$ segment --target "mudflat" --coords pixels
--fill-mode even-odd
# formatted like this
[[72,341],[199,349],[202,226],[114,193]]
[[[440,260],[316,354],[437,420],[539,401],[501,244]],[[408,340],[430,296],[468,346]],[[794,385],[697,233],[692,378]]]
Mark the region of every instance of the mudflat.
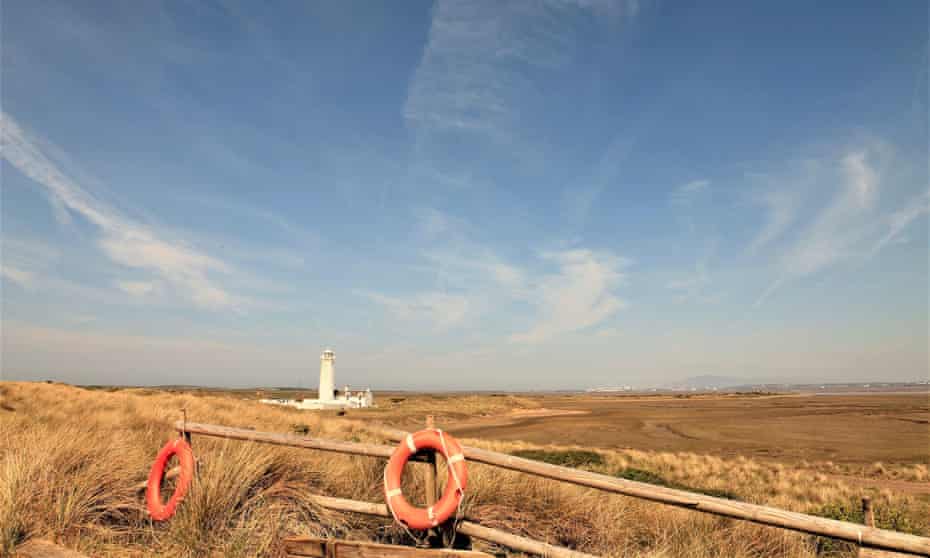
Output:
[[759,396],[720,395],[683,397],[667,396],[542,396],[540,404],[553,412],[472,420],[460,425],[448,424],[446,428],[458,436],[502,440],[522,440],[535,443],[572,444],[606,449],[629,448],[644,450],[681,451],[775,459],[782,461],[825,460],[844,462],[926,463],[930,454],[930,393],[850,394],[834,395],[794,394]]

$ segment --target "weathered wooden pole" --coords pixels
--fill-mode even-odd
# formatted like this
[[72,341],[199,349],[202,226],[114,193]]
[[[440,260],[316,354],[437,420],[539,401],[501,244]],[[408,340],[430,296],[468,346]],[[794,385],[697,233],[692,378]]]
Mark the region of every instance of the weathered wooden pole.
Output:
[[[458,525],[458,531],[465,535],[499,544],[523,552],[554,558],[596,558],[591,555],[527,538],[477,524],[470,521],[461,521]],[[391,517],[386,505],[375,503],[323,496],[313,496],[313,501],[322,507],[333,510],[385,517]]]
[[[914,555],[873,549],[859,546],[857,554],[859,558],[903,558]],[[866,526],[875,527],[875,519],[871,497],[865,496],[861,499],[863,515],[863,522]]]
[[874,511],[873,511],[871,498],[868,496],[862,497],[862,505],[864,520],[864,524],[870,527],[875,527],[875,522]]
[[[438,489],[437,478],[438,472],[437,465],[436,452],[429,450],[426,454],[427,460],[426,464],[425,483],[425,500],[426,506],[430,507],[434,505],[438,499]],[[429,529],[427,539],[431,546],[438,546],[442,542],[437,529]],[[427,430],[435,428],[434,415],[426,415],[425,426]]]
[[[163,481],[170,480],[178,476],[181,470],[180,466],[175,466],[169,470],[164,473],[163,477]],[[143,481],[132,486],[135,491],[142,491],[146,490],[147,486],[147,481]]]
[[280,541],[287,558],[469,558],[495,558],[490,554],[476,551],[439,549],[426,549],[390,544],[375,543],[364,541],[353,541],[305,536],[290,536]]
[[[435,504],[438,498],[438,491],[437,476],[438,472],[436,456],[435,452],[430,451],[427,455],[427,462],[425,482],[425,501],[427,506],[431,506]],[[434,415],[427,415],[425,423],[428,430],[435,428]]]
[[[179,420],[175,425],[177,429],[182,430],[190,434],[197,434],[214,437],[256,442],[284,446],[295,447],[355,455],[362,455],[387,459],[393,454],[394,447],[384,445],[330,440],[279,433],[264,432],[244,429],[197,423],[187,423],[185,427]],[[426,462],[425,456],[413,455],[411,461]]]
[[186,429],[187,421],[187,411],[186,407],[182,409],[182,429],[179,430],[179,433],[184,439],[188,444],[192,446],[192,442],[191,433]]

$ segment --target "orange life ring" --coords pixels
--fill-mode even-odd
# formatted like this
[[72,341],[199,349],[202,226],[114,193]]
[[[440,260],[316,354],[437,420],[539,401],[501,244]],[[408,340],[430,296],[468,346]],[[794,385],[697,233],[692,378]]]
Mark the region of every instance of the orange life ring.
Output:
[[[467,482],[467,470],[463,452],[459,443],[451,436],[438,429],[427,429],[408,435],[399,444],[393,453],[385,469],[384,476],[385,501],[395,520],[413,529],[427,529],[436,526],[450,518],[457,510],[463,498]],[[425,509],[412,506],[404,497],[400,487],[403,468],[413,454],[425,449],[431,449],[442,454],[447,461],[448,477],[444,493],[436,504]]]
[[[152,467],[147,481],[146,498],[147,509],[153,519],[159,521],[167,520],[174,515],[177,506],[184,498],[188,490],[193,477],[194,469],[194,459],[191,447],[184,439],[180,438],[168,442],[161,450]],[[164,505],[161,500],[161,482],[164,474],[164,470],[170,458],[175,455],[179,458],[180,470],[174,493]]]

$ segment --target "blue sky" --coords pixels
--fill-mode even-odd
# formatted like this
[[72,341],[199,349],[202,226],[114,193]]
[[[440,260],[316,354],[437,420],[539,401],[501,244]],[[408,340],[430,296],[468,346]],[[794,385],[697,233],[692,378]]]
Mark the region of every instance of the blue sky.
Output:
[[601,2],[207,3],[6,2],[2,16],[2,375],[6,380],[51,378],[80,383],[314,386],[322,347],[336,348],[338,382],[378,388],[536,389],[663,384],[694,375],[717,374],[763,381],[919,380],[928,378],[928,8],[926,2]]

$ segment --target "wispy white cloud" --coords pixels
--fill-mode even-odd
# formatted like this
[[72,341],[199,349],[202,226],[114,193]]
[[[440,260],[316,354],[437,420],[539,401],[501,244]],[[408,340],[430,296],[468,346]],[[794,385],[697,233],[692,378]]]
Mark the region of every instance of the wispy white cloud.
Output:
[[865,234],[878,194],[880,177],[877,171],[866,159],[869,152],[863,150],[846,154],[840,162],[841,186],[830,203],[820,211],[795,245],[782,258],[782,266],[790,276],[802,276],[814,273],[854,254],[857,246]]
[[623,335],[623,331],[620,328],[606,327],[600,329],[596,331],[594,335],[597,337],[607,339],[611,339],[619,337]]
[[700,298],[704,289],[710,282],[710,277],[707,271],[706,263],[703,260],[696,263],[694,271],[686,276],[670,280],[665,284],[668,289],[676,292],[679,301],[694,300]]
[[144,281],[118,281],[116,284],[119,289],[128,294],[139,297],[143,297],[152,293],[156,290],[156,285],[154,282]]
[[462,226],[461,222],[448,214],[434,208],[425,207],[414,210],[414,216],[419,225],[420,231],[430,238],[448,234],[459,235],[459,230]]
[[489,253],[475,257],[451,259],[448,255],[433,255],[431,261],[459,277],[472,288],[456,294],[436,291],[420,292],[404,296],[391,296],[366,291],[363,295],[387,308],[397,319],[422,321],[443,330],[458,326],[478,316],[486,307],[516,301],[530,304],[534,309],[529,330],[511,335],[510,341],[531,344],[543,342],[557,336],[582,330],[603,322],[627,305],[613,292],[625,279],[622,269],[629,262],[610,254],[577,249],[540,254],[543,261],[556,267],[556,272],[544,271],[537,272],[502,261]]
[[41,142],[32,137],[7,113],[3,113],[2,135],[3,157],[22,173],[44,188],[48,196],[70,213],[78,215],[98,228],[101,233],[98,245],[112,261],[133,268],[151,271],[170,283],[199,306],[209,308],[229,308],[238,306],[238,300],[210,277],[210,273],[226,273],[230,270],[226,264],[179,241],[170,241],[151,228],[126,217],[112,207],[95,197],[62,171],[46,154],[40,146]]
[[430,266],[420,269],[435,275],[436,283],[440,288],[403,295],[367,292],[361,293],[384,306],[397,318],[418,319],[445,329],[479,319],[495,320],[487,314],[515,303],[532,308],[527,329],[508,336],[511,342],[538,343],[559,335],[578,331],[605,321],[627,304],[613,292],[624,280],[627,260],[605,251],[594,251],[582,248],[541,252],[532,260],[518,262],[503,257],[490,246],[475,241],[470,237],[471,227],[463,220],[434,209],[416,213],[424,224],[438,235],[431,239],[439,245],[421,253]]
[[266,225],[272,227],[292,241],[303,245],[316,246],[321,242],[319,235],[271,210],[252,204],[246,204],[230,200],[227,196],[217,197],[183,194],[175,196],[179,201],[193,204],[216,211],[220,211],[226,214],[234,215],[238,218],[242,218],[257,225]]
[[759,195],[757,200],[768,209],[766,222],[751,242],[748,249],[750,253],[755,253],[780,237],[792,224],[796,219],[800,205],[801,197],[798,192],[787,190],[770,190]]
[[489,0],[462,2],[441,0],[434,5],[428,40],[420,62],[412,78],[403,112],[409,126],[426,134],[452,132],[470,134],[512,147],[518,152],[529,141],[526,114],[532,100],[540,98],[541,90],[535,85],[540,73],[560,68],[571,61],[581,40],[580,29],[566,23],[573,16],[593,16],[609,24],[637,12],[634,4],[595,2],[552,2],[502,3]]
[[680,186],[673,190],[670,196],[671,203],[677,205],[686,205],[691,203],[704,192],[708,191],[711,183],[708,179],[699,179],[691,181]]
[[2,269],[2,276],[12,282],[16,283],[25,288],[34,288],[41,277],[59,259],[59,252],[43,242],[15,237],[5,233],[0,241],[0,262]]
[[469,315],[469,300],[466,296],[435,291],[417,293],[406,296],[390,296],[374,292],[368,292],[360,293],[373,301],[383,306],[396,317],[402,320],[421,321],[444,330],[462,324]]
[[690,272],[675,276],[664,283],[666,288],[675,293],[675,299],[679,302],[689,302],[710,303],[719,302],[723,295],[719,290],[715,291],[710,270],[710,264],[717,251],[719,240],[715,237],[711,237],[706,241],[703,249],[695,262],[694,267]]
[[599,253],[584,249],[543,253],[541,258],[559,267],[556,273],[543,276],[531,291],[531,302],[537,307],[538,317],[536,322],[529,330],[512,336],[511,341],[523,343],[538,343],[562,334],[579,331],[605,321],[627,305],[613,291],[623,282],[625,275],[622,270],[629,262],[608,253]]
[[476,274],[479,280],[488,280],[508,289],[514,294],[525,289],[526,275],[524,270],[501,259],[488,249],[484,247],[475,247],[473,251],[467,253],[451,250],[428,252],[424,255],[431,262],[437,266],[437,272],[443,277],[450,275],[459,277],[466,281],[473,281]]
[[899,236],[906,227],[928,211],[928,193],[921,194],[900,209],[890,212],[882,212],[878,205],[883,179],[883,170],[890,158],[890,148],[882,142],[873,141],[860,148],[849,150],[830,165],[815,165],[808,167],[817,175],[809,179],[812,184],[840,184],[833,195],[796,237],[796,241],[784,250],[777,260],[777,275],[753,305],[758,307],[783,286],[793,280],[820,272],[841,262],[871,257]]
[[665,288],[673,292],[674,299],[678,302],[709,302],[719,300],[720,294],[713,295],[708,293],[711,283],[711,276],[709,272],[709,263],[716,253],[719,241],[716,222],[708,222],[702,218],[707,211],[703,209],[704,203],[699,203],[700,198],[710,194],[711,181],[705,178],[688,182],[674,189],[669,196],[669,202],[676,209],[673,213],[682,228],[682,236],[677,248],[689,256],[693,254],[694,262],[692,269],[673,270],[665,281]]
[[396,319],[423,323],[440,331],[459,326],[481,314],[490,298],[513,298],[524,288],[524,270],[505,261],[487,247],[471,239],[472,227],[467,221],[436,208],[420,207],[413,211],[414,223],[426,246],[419,255],[426,264],[417,266],[418,272],[434,280],[436,287],[403,294],[366,291],[359,293],[385,307]]
[[608,145],[593,168],[589,176],[584,176],[575,184],[567,188],[563,192],[564,211],[569,220],[577,224],[583,223],[587,218],[593,206],[604,190],[616,185],[619,181],[621,170],[621,166],[633,146],[633,142],[626,138],[618,136]]
[[[537,65],[557,63],[562,57],[557,31],[553,37],[553,29],[541,28],[538,38],[527,33],[532,22],[522,22],[518,16],[532,15],[529,8],[518,14],[514,8],[492,2],[461,3],[441,1],[435,4],[428,42],[410,87],[404,113],[408,123],[418,128],[474,132],[500,138],[516,127],[518,91],[531,91],[531,85],[521,71],[510,66],[514,63]],[[538,12],[531,21],[540,21]],[[535,8],[546,9],[541,3]]]
[[34,281],[34,274],[31,272],[23,270],[4,264],[0,266],[0,276],[27,289],[32,288]]
[[428,242],[439,243],[438,247],[424,249],[423,257],[433,265],[438,276],[445,284],[456,283],[457,287],[464,289],[470,284],[490,281],[513,291],[521,290],[525,283],[525,275],[523,270],[499,257],[492,249],[471,239],[471,226],[464,220],[434,208],[421,208],[415,212],[415,217]]
[[847,179],[848,193],[855,207],[861,210],[872,208],[878,196],[878,186],[879,180],[878,173],[867,160],[868,153],[865,149],[847,154],[843,159],[842,166]]
[[872,250],[873,255],[877,253],[887,245],[895,243],[903,238],[902,233],[913,221],[930,212],[930,190],[928,190],[910,201],[910,202],[900,209],[890,214],[885,220],[887,229],[883,236],[876,242]]

